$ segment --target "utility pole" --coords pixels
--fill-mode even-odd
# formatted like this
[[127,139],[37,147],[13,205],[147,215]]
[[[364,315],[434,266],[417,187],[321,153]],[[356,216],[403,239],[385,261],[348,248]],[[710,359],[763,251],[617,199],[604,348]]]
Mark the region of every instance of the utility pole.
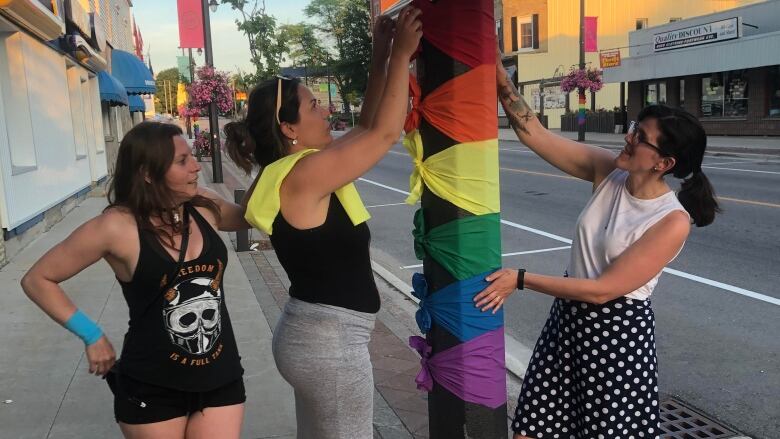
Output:
[[[210,143],[212,155],[213,183],[223,183],[223,178],[219,131],[218,113],[217,109],[216,102],[210,102],[209,109]],[[202,8],[205,49],[205,57],[206,65],[213,68],[213,57],[211,35],[209,11],[209,0],[201,0]]]
[[[578,97],[579,105],[577,123],[578,121],[578,141],[585,141],[586,116],[585,112],[586,104],[586,99],[585,90],[582,88],[578,88]],[[579,70],[585,70],[585,49],[584,45],[585,33],[585,10],[585,0],[580,0],[580,27],[579,50]]]
[[[458,206],[434,193],[427,185],[423,183],[420,212],[425,233],[439,227],[474,227],[487,238],[478,248],[469,249],[467,232],[454,233],[439,245],[463,250],[459,253],[464,270],[455,275],[445,259],[429,254],[423,256],[423,272],[430,300],[440,294],[450,294],[442,290],[449,285],[459,284],[480,275],[484,270],[473,262],[481,261],[497,269],[500,265],[500,225],[498,212],[470,211]],[[496,406],[471,397],[460,389],[455,389],[434,379],[432,389],[428,395],[429,438],[434,439],[469,438],[474,439],[506,439],[508,435],[505,371],[503,362],[497,367],[481,369],[480,378],[494,384],[502,395],[503,402]],[[421,93],[421,101],[454,78],[468,74],[480,66],[469,66],[434,46],[423,36],[422,51],[417,61],[417,72]],[[464,364],[474,360],[463,345],[475,341],[462,338],[452,327],[466,327],[472,317],[460,312],[450,330],[433,317],[425,342],[431,349],[430,357],[462,348],[460,358],[454,361]],[[467,142],[450,138],[443,126],[437,127],[423,115],[418,128],[423,149],[422,161]],[[489,181],[498,179],[489,169],[497,169],[498,151],[497,123],[488,130],[475,134],[485,145],[479,166],[485,172],[473,181],[487,186]],[[490,20],[476,21],[474,29],[492,37],[495,31],[493,2],[469,0],[485,8],[478,14],[489,14]],[[441,6],[436,19],[446,22],[467,7],[476,12],[467,2],[462,1]],[[504,359],[503,321],[501,327],[495,330],[483,332],[480,337],[489,336],[491,350]],[[476,52],[485,51],[495,53],[496,42],[493,38],[475,39],[463,49]],[[496,89],[494,84],[479,100],[495,116]],[[476,159],[464,152],[455,154],[450,158],[454,163]],[[455,108],[452,124],[473,116]],[[499,187],[483,188],[483,194],[498,199]],[[494,69],[495,58],[481,60]],[[477,319],[493,319],[492,313],[486,312]],[[500,332],[499,341],[493,338]],[[459,300],[448,296],[446,300]],[[463,387],[468,386],[464,377]]]
[[[194,61],[192,52],[192,48],[188,48],[189,66],[189,78],[191,86],[194,82]],[[192,129],[192,122],[188,111],[188,115],[186,119],[186,127],[189,140],[193,138]]]

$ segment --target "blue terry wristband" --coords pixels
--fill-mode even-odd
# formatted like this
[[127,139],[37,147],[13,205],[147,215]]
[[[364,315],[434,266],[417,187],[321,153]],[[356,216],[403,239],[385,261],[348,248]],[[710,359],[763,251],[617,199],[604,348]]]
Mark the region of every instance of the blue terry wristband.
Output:
[[80,310],[77,310],[69,319],[64,326],[73,333],[83,340],[84,344],[88,346],[98,341],[103,334],[100,328]]

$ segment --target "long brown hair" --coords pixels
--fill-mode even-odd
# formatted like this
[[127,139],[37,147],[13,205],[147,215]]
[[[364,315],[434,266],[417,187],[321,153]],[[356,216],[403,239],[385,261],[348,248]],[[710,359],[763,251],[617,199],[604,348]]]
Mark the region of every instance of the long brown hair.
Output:
[[[175,152],[174,137],[182,135],[181,128],[171,124],[149,121],[145,121],[137,125],[127,132],[120,143],[114,175],[110,183],[107,196],[109,204],[107,208],[120,207],[129,210],[134,216],[140,228],[154,233],[162,242],[164,238],[169,247],[175,248],[173,236],[183,232],[184,225],[173,219],[178,207],[176,193],[166,185],[165,176],[173,161]],[[207,208],[219,217],[219,208],[213,201],[197,194],[189,202],[193,205]],[[159,227],[152,224],[151,217],[159,217],[162,223]]]
[[277,94],[281,84],[281,105],[278,112],[278,118],[280,122],[296,123],[300,120],[299,109],[300,102],[298,92],[300,80],[296,78],[273,78],[258,85],[251,91],[248,102],[248,109],[246,117],[240,121],[228,123],[224,128],[226,136],[226,149],[229,156],[239,167],[249,174],[254,164],[264,167],[285,156],[289,148],[289,141],[282,132],[280,125],[277,121]]

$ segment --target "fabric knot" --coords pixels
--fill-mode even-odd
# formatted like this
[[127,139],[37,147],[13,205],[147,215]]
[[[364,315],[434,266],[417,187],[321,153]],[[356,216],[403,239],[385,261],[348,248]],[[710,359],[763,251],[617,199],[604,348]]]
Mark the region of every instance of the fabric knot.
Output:
[[406,133],[410,133],[418,129],[421,122],[422,114],[420,106],[421,106],[421,89],[415,77],[410,74],[409,83],[409,94],[412,102],[411,106],[411,110],[407,116],[404,126],[404,130]]
[[420,356],[421,369],[415,378],[418,390],[424,390],[428,392],[432,391],[433,387],[433,378],[428,361],[430,357],[432,349],[431,347],[424,338],[417,336],[411,336],[409,339],[409,346],[416,350]]
[[421,273],[415,273],[412,279],[413,295],[420,300],[419,307],[415,315],[415,319],[422,333],[426,334],[430,331],[432,324],[432,317],[428,308],[430,306],[427,302],[428,294],[429,294],[427,282],[424,275]]

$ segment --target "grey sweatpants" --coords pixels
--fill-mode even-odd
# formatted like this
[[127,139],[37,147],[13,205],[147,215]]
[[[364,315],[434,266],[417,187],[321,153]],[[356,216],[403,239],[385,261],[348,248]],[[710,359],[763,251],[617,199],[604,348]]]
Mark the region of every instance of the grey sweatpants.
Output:
[[278,370],[284,378],[294,388],[298,439],[371,439],[373,435],[373,377],[368,345],[375,321],[375,315],[322,304],[314,304],[290,298],[278,323],[273,338],[273,353]]

